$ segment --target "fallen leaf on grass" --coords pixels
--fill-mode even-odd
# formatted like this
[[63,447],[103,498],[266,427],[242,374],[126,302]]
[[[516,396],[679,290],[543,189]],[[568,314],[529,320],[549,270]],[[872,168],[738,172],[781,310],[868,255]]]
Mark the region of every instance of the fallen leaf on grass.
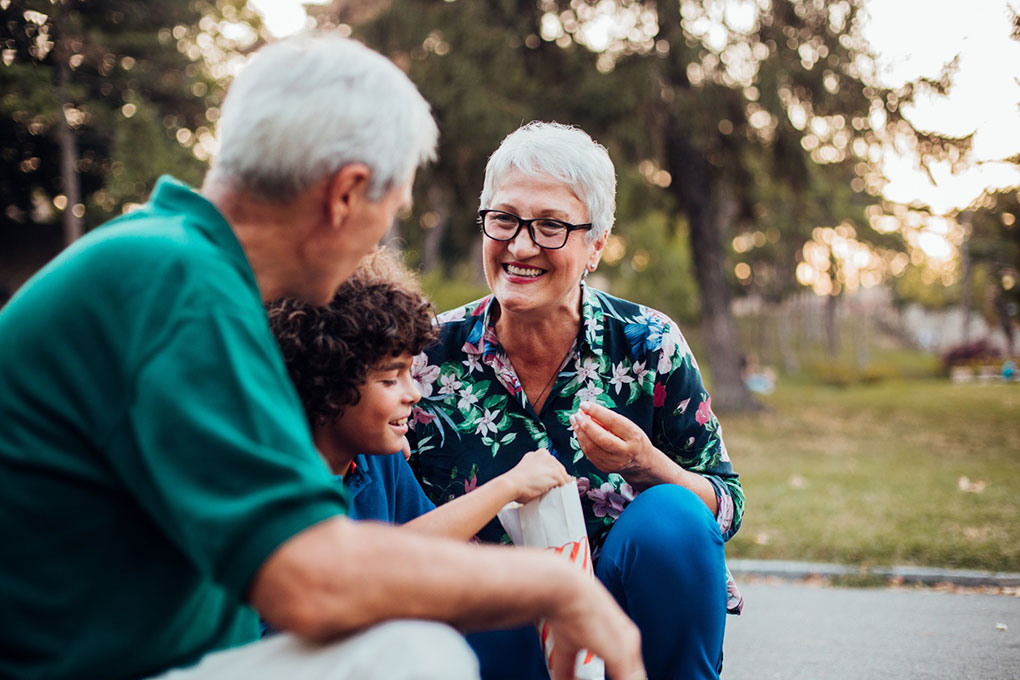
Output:
[[963,492],[972,493],[981,493],[987,486],[986,482],[982,480],[976,480],[972,482],[967,476],[961,476],[958,480],[958,489]]
[[963,527],[962,530],[964,536],[968,539],[974,541],[978,541],[987,540],[991,533],[993,527],[986,526],[981,527]]

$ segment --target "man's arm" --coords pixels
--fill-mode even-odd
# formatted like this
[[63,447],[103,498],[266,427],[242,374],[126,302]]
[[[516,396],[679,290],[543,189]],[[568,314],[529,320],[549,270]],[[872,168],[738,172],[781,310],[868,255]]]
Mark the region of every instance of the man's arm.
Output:
[[645,678],[640,652],[640,633],[604,588],[564,559],[528,549],[466,545],[452,540],[418,535],[392,527],[368,522],[355,522],[337,517],[320,523],[292,537],[273,552],[255,575],[250,590],[250,602],[273,627],[321,640],[343,635],[389,619],[414,618],[446,622],[465,630],[505,627],[547,617],[557,641],[558,656],[553,662],[555,679],[572,678],[574,653],[584,646],[605,659],[610,675],[621,680]]

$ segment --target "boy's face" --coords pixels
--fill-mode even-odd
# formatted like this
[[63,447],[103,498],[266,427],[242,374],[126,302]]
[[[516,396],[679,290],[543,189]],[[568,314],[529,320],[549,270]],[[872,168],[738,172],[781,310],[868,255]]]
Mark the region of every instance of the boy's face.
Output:
[[413,357],[407,352],[397,357],[386,357],[368,372],[365,384],[359,386],[360,398],[357,404],[347,406],[335,425],[336,441],[346,443],[351,454],[381,455],[399,453],[404,445],[408,426],[407,422],[413,405],[420,400],[421,394],[412,378],[410,369]]

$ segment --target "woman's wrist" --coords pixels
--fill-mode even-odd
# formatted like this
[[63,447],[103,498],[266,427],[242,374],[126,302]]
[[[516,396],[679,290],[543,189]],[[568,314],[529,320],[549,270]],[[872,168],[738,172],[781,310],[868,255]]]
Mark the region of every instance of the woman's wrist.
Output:
[[635,463],[633,467],[620,469],[619,473],[637,492],[653,486],[664,483],[678,484],[686,487],[684,474],[685,470],[673,461],[663,452],[653,445],[649,445],[649,450],[639,463]]

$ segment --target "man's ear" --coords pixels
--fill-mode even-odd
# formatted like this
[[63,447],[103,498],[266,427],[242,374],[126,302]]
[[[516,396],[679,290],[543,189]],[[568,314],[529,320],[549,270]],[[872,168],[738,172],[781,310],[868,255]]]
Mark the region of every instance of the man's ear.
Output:
[[371,174],[369,167],[362,163],[352,163],[344,166],[333,175],[328,184],[327,191],[327,202],[326,207],[329,224],[334,227],[341,226],[358,202],[367,200],[368,187]]

